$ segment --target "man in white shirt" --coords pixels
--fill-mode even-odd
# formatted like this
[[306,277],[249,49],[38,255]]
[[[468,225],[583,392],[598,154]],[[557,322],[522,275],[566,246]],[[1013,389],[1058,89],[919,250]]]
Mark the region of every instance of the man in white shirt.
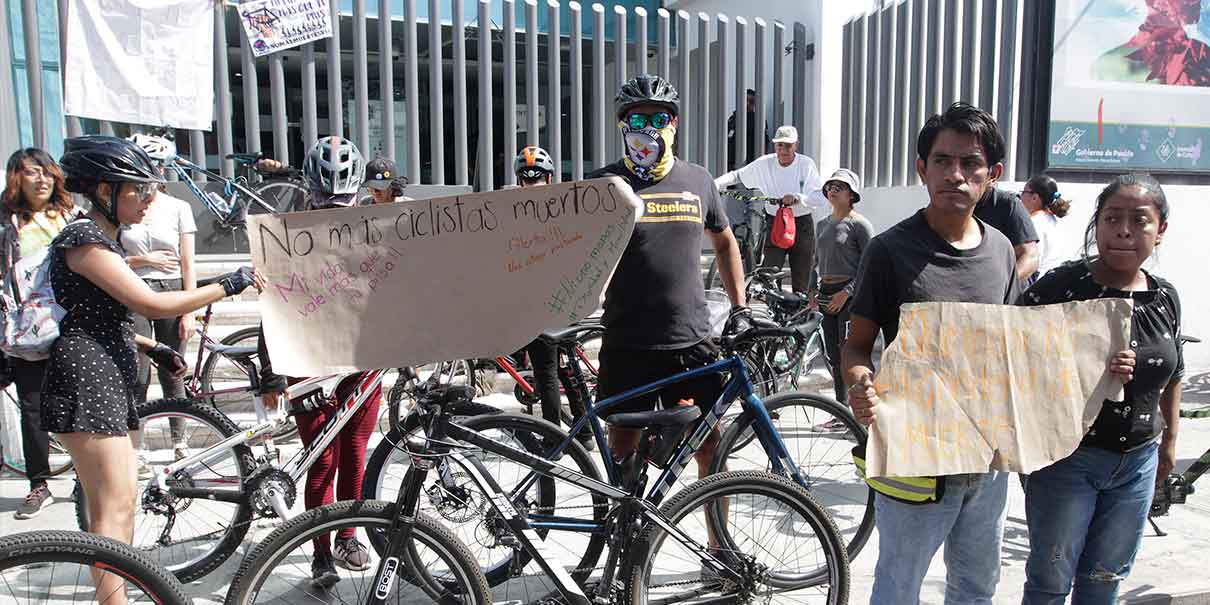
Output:
[[742,182],[745,187],[758,190],[766,196],[780,198],[780,203],[766,202],[766,213],[771,217],[776,214],[780,206],[790,207],[795,217],[795,243],[787,250],[774,245],[767,234],[765,238],[763,267],[781,267],[789,255],[791,272],[791,284],[794,292],[807,293],[812,282],[810,278],[814,263],[815,243],[813,212],[828,207],[827,201],[822,192],[822,180],[815,163],[810,157],[797,153],[798,134],[795,127],[787,125],[778,128],[773,140],[775,152],[760,157],[742,168],[727,173],[714,180],[719,189]]

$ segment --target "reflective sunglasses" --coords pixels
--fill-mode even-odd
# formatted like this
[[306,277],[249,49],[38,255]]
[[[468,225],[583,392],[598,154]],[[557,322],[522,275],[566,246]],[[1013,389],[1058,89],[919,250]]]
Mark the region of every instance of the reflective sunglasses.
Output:
[[671,114],[667,112],[657,112],[652,114],[632,113],[624,119],[629,128],[636,130],[645,128],[650,124],[651,128],[662,129],[668,126],[671,122],[673,118]]
[[136,183],[136,192],[141,200],[146,200],[151,198],[159,188],[157,183],[144,182],[146,183]]
[[846,184],[839,182],[830,182],[825,185],[823,189],[825,193],[836,192],[845,192],[850,191],[850,187]]

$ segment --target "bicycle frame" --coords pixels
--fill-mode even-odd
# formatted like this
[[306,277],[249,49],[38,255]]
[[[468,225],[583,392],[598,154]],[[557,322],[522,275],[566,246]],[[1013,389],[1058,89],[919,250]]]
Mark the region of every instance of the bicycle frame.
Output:
[[246,196],[252,201],[268,212],[275,213],[275,209],[246,187],[242,187],[232,180],[219,175],[178,156],[168,163],[167,167],[172,169],[198,199],[202,201],[209,211],[224,224],[229,224],[239,218],[240,210],[238,204],[225,208],[219,207],[197,184],[190,175],[189,171],[198,171],[217,181],[224,183],[227,196],[233,187],[239,187]]
[[[167,481],[179,471],[212,462],[237,446],[263,441],[272,448],[272,436],[285,423],[290,422],[289,417],[279,413],[286,405],[279,407],[278,417],[269,419],[261,395],[253,395],[258,421],[257,425],[225,439],[201,451],[175,462],[156,469],[156,483],[159,489],[186,498],[200,498],[233,503],[238,503],[245,495],[242,489],[238,490],[191,487],[170,487]],[[304,475],[352,418],[365,404],[377,386],[381,384],[385,370],[376,370],[365,373],[361,378],[351,398],[341,403],[341,412],[330,418],[320,431],[318,437],[287,462],[282,468],[296,484],[303,479]],[[280,518],[288,518],[288,510],[279,493],[271,504]]]
[[[773,474],[787,474],[797,483],[806,486],[806,482],[792,459],[765,406],[755,392],[743,360],[734,354],[725,359],[642,386],[596,402],[586,401],[586,412],[569,430],[563,442],[547,453],[547,457],[557,456],[567,448],[581,430],[591,426],[609,482],[616,485],[622,482],[621,469],[610,453],[601,419],[610,410],[631,399],[653,393],[670,385],[708,375],[729,373],[730,377],[719,398],[710,409],[697,423],[696,427],[687,440],[683,442],[652,487],[647,499],[658,505],[665,497],[693,456],[718,424],[736,399],[741,399],[744,409],[753,413],[756,418],[755,431],[771,462]],[[532,473],[522,481],[515,492],[524,492],[538,477]],[[537,527],[549,527],[553,529],[570,529],[562,525],[545,525],[538,522]]]

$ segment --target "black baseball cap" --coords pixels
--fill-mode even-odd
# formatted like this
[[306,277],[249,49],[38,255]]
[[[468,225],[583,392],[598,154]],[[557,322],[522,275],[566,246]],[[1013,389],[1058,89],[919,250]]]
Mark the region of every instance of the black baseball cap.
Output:
[[365,185],[370,188],[386,190],[390,188],[392,184],[399,176],[396,165],[392,160],[383,157],[379,157],[369,162],[366,167],[366,174]]

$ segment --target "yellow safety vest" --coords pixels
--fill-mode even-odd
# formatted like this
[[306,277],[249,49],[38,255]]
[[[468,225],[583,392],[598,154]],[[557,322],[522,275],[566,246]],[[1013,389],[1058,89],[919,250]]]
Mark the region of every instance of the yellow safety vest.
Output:
[[870,487],[877,492],[899,501],[914,504],[926,504],[940,501],[944,494],[944,477],[882,477],[870,478],[865,476],[865,444],[856,446],[852,450],[852,457],[860,473]]

